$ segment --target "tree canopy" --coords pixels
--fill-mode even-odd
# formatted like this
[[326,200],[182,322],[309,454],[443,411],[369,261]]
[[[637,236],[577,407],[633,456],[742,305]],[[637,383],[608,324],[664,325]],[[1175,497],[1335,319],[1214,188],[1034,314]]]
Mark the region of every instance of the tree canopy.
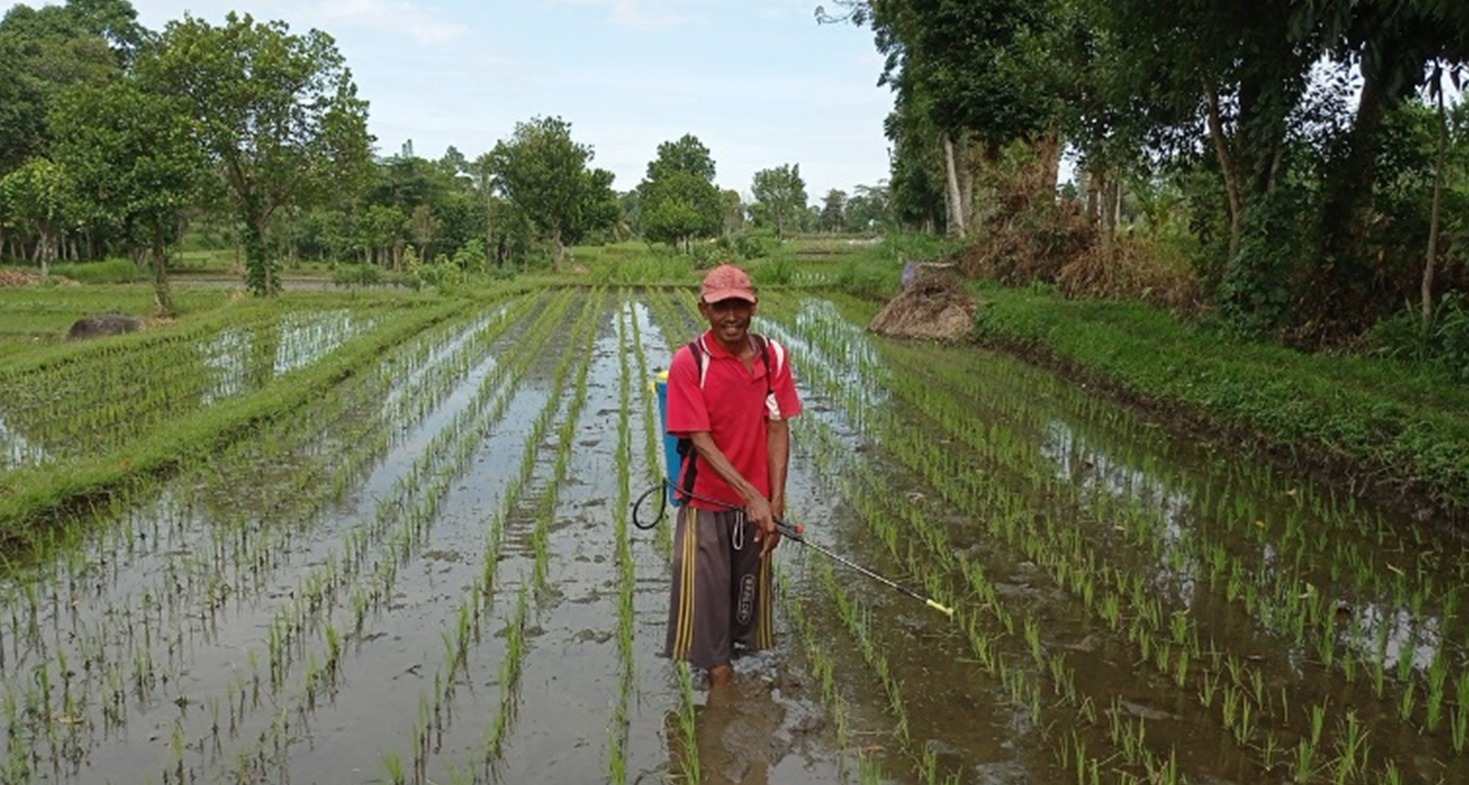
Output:
[[716,172],[716,165],[709,150],[695,136],[688,134],[677,140],[659,144],[657,158],[648,164],[646,177],[638,187],[641,228],[646,239],[687,248],[693,238],[714,236],[722,232],[724,221],[724,207],[718,187],[713,182]]
[[805,183],[800,174],[800,164],[785,164],[774,168],[757,171],[753,176],[752,190],[757,204],[752,208],[760,221],[768,223],[774,230],[777,237],[782,237],[787,229],[798,226],[802,215],[806,211],[808,200],[805,189]]
[[498,143],[489,154],[488,167],[496,189],[532,224],[550,238],[555,259],[559,262],[565,257],[565,241],[573,234],[607,226],[615,219],[616,196],[611,189],[613,177],[609,171],[588,168],[594,154],[592,147],[574,141],[571,136],[571,124],[558,117],[539,117],[517,124],[511,137]]

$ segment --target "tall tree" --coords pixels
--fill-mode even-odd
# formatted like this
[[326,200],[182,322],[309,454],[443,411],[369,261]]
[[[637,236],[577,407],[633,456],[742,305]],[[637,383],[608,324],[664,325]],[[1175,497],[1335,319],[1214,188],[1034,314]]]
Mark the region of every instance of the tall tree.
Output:
[[565,239],[572,233],[590,228],[607,219],[606,210],[596,206],[615,200],[610,189],[611,177],[605,170],[589,170],[588,165],[595,155],[592,148],[574,141],[571,136],[571,124],[558,117],[538,118],[517,124],[510,139],[499,141],[489,154],[488,167],[497,190],[552,243],[554,259],[559,264],[565,257]]
[[854,193],[847,201],[845,211],[846,228],[850,231],[863,232],[882,232],[891,228],[890,204],[890,188],[883,182],[873,186],[859,185],[854,188]]
[[199,143],[219,169],[236,215],[244,230],[248,286],[258,294],[274,294],[280,290],[279,262],[269,241],[272,219],[285,206],[308,206],[359,181],[369,161],[371,139],[366,129],[367,103],[358,97],[348,68],[330,36],[318,30],[294,36],[284,22],[256,23],[250,16],[231,13],[220,27],[190,16],[169,23],[157,45],[144,50],[137,67],[145,86],[178,96],[187,103]]
[[687,250],[693,238],[715,236],[723,229],[723,209],[719,189],[714,183],[716,167],[709,150],[693,134],[687,134],[678,140],[659,144],[657,158],[648,164],[646,177],[638,187],[642,233],[647,239],[657,242],[667,242]]
[[127,0],[69,0],[65,4],[35,8],[20,3],[11,7],[0,22],[0,175],[16,167],[30,157],[48,153],[50,140],[45,121],[50,104],[61,91],[78,84],[101,86],[120,77],[143,38],[144,30],[136,21],[136,12]]
[[167,245],[176,240],[182,212],[192,206],[207,172],[205,157],[193,138],[189,115],[174,97],[143,91],[129,79],[101,88],[81,88],[62,95],[51,111],[50,124],[56,140],[56,157],[73,175],[79,202],[98,213],[102,219],[118,227],[129,246],[145,249],[151,258],[157,310],[166,316],[174,311],[167,278]]
[[802,216],[808,207],[804,181],[801,177],[799,164],[785,164],[778,167],[758,171],[754,174],[752,188],[755,199],[761,206],[761,212],[773,226],[777,237],[783,237],[786,228],[798,226]]
[[5,205],[6,211],[20,228],[35,238],[34,259],[39,264],[43,276],[49,275],[50,264],[57,259],[62,232],[75,216],[74,181],[63,167],[45,158],[33,158],[0,180],[0,201]]
[[846,212],[848,201],[847,193],[838,189],[830,189],[823,200],[819,223],[821,230],[829,232],[840,232],[846,229]]

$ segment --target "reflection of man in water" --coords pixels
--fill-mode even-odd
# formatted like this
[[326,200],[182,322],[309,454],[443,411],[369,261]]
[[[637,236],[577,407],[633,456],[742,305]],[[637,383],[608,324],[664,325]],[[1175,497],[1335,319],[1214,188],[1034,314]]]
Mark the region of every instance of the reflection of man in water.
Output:
[[[738,684],[708,693],[706,703],[696,709],[695,733],[701,782],[707,785],[768,785],[770,769],[791,752],[792,742],[788,735],[780,732],[787,710],[772,698],[767,687],[758,680],[742,680]],[[670,771],[676,775],[689,776],[689,757],[678,712],[670,710],[664,718],[670,756]]]
[[671,363],[667,389],[667,425],[669,433],[691,440],[693,453],[684,460],[678,484],[686,504],[676,523],[671,600],[665,654],[709,671],[711,687],[727,684],[732,676],[731,660],[735,643],[756,650],[773,645],[771,560],[767,557],[780,540],[773,521],[784,514],[790,440],[787,419],[801,412],[786,349],[775,341],[748,331],[758,298],[748,274],[729,264],[711,270],[704,279],[698,308],[711,327],[693,343],[678,350]]

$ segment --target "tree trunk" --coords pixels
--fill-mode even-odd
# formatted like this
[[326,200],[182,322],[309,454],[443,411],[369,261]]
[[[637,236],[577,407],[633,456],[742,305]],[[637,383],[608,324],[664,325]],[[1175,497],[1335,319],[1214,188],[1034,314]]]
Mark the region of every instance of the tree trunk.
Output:
[[961,138],[957,147],[956,156],[958,165],[960,192],[960,210],[963,215],[965,236],[973,236],[977,229],[974,205],[974,191],[976,176],[976,166],[973,161],[972,146]]
[[1093,227],[1100,227],[1101,201],[1101,189],[1106,181],[1106,171],[1098,167],[1087,171],[1085,177],[1086,218]]
[[948,234],[962,239],[967,237],[965,216],[962,204],[962,197],[958,177],[954,145],[951,137],[946,132],[943,136],[943,143],[945,158],[947,189],[947,198],[949,210],[949,225]]
[[1054,203],[1059,177],[1059,166],[1062,149],[1060,130],[1050,129],[1039,138],[1035,145],[1038,171],[1037,196],[1044,198],[1048,204]]
[[1240,251],[1242,243],[1244,206],[1236,160],[1230,149],[1229,142],[1224,132],[1220,115],[1218,97],[1215,87],[1205,82],[1204,88],[1207,110],[1207,125],[1219,159],[1227,195],[1230,220],[1230,237],[1227,264],[1233,265]]
[[260,296],[269,296],[278,293],[279,284],[273,262],[270,257],[270,250],[267,244],[267,219],[260,215],[249,215],[244,222],[244,244],[246,271],[246,283],[253,293]]
[[1120,202],[1121,188],[1120,181],[1116,179],[1107,179],[1101,187],[1100,210],[1101,233],[1105,239],[1105,243],[1110,244],[1116,233],[1120,211]]
[[42,278],[48,278],[53,254],[53,246],[55,242],[47,233],[42,232],[37,245],[37,254]]
[[156,312],[159,316],[168,317],[174,313],[167,273],[167,256],[164,238],[164,231],[161,223],[155,223],[153,230],[152,257],[154,272],[154,288]]
[[1436,72],[1435,86],[1437,95],[1438,133],[1434,186],[1431,207],[1429,232],[1425,264],[1421,284],[1421,310],[1423,335],[1427,335],[1432,325],[1433,311],[1433,284],[1438,246],[1446,151],[1447,128],[1441,72]]

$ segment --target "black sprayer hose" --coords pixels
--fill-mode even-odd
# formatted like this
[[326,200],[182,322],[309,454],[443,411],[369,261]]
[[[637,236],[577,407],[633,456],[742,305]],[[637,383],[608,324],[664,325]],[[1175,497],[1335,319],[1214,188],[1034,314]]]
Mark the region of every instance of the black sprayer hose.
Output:
[[[803,535],[803,528],[780,518],[775,518],[776,529],[782,536],[795,541],[827,557],[924,604],[952,618],[955,609],[943,605],[935,600],[920,594],[806,539]],[[653,529],[666,515],[668,499],[666,488],[672,488],[678,493],[688,498],[719,505],[732,510],[744,509],[739,505],[698,495],[678,489],[673,483],[665,479],[662,483],[655,485],[647,490],[634,502],[631,515],[634,526],[641,530]],[[647,498],[655,493],[659,495],[660,500],[656,517],[645,525],[639,518],[640,507]]]

